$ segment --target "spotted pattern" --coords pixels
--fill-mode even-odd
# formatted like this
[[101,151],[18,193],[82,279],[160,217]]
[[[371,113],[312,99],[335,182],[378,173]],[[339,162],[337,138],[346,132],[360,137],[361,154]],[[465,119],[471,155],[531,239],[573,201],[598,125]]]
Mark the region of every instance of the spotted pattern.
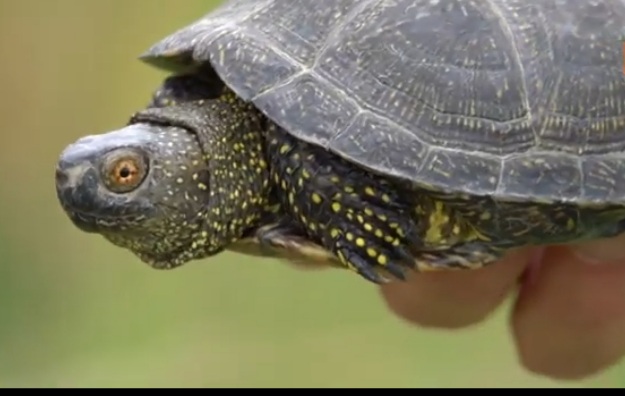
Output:
[[193,132],[198,142],[207,179],[203,181],[197,173],[187,180],[176,179],[175,184],[183,190],[196,188],[204,192],[205,196],[199,207],[184,213],[192,217],[197,229],[168,229],[168,233],[180,242],[187,240],[182,250],[175,251],[175,256],[153,257],[152,252],[142,253],[143,259],[155,267],[168,268],[178,266],[193,259],[209,256],[221,251],[242,238],[249,229],[256,226],[259,221],[272,206],[268,172],[268,164],[264,157],[263,123],[259,114],[249,105],[240,100],[231,91],[223,92],[223,86],[212,81],[205,81],[206,75],[185,75],[168,78],[155,96],[150,107],[134,116],[131,122],[148,121],[157,123],[161,120],[174,125],[180,125]]
[[310,238],[316,240],[335,254],[344,265],[373,281],[380,281],[374,267],[381,266],[397,276],[402,276],[402,266],[412,266],[412,257],[407,247],[409,239],[414,238],[415,229],[410,219],[402,215],[403,210],[394,191],[383,183],[316,147],[298,141],[272,124],[268,131],[267,143],[268,157],[272,164],[271,173],[272,182],[277,186],[283,208],[305,231]]
[[[156,268],[166,268],[175,266],[188,256],[198,254],[189,248],[198,247],[197,241],[208,234],[202,228],[204,221],[203,209],[209,197],[209,187],[211,178],[206,168],[205,156],[199,146],[195,136],[182,129],[162,128],[154,136],[154,151],[150,156],[151,170],[145,185],[134,194],[127,196],[124,205],[110,207],[118,212],[110,215],[111,224],[104,227],[100,224],[102,234],[110,241],[116,245],[127,248],[136,253],[143,260]],[[117,215],[122,211],[131,211],[146,212],[140,217],[140,221],[130,222],[123,216]],[[148,206],[139,210],[128,203],[149,200]]]

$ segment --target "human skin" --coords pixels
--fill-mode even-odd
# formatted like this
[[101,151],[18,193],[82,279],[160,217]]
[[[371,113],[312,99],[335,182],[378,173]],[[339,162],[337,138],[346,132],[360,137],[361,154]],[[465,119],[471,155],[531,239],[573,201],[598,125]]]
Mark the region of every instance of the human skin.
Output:
[[418,326],[434,328],[460,328],[481,322],[514,292],[515,300],[510,317],[510,325],[520,362],[526,368],[532,372],[556,379],[579,379],[598,373],[619,361],[625,354],[625,249],[625,236],[572,246],[553,246],[542,250],[524,249],[513,251],[500,262],[479,270],[467,271],[411,274],[407,282],[398,282],[381,286],[381,294],[391,312]]

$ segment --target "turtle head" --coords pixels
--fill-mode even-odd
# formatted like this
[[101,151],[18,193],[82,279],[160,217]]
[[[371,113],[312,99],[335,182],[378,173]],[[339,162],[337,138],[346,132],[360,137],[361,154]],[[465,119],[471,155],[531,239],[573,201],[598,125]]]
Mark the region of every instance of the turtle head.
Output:
[[113,244],[130,250],[143,261],[156,268],[173,268],[192,260],[214,255],[238,240],[260,218],[268,196],[268,179],[266,163],[263,159],[261,123],[257,115],[229,93],[211,94],[211,84],[203,91],[197,81],[190,83],[188,75],[166,79],[147,108],[135,114],[126,127],[103,134],[83,137],[66,147],[59,159],[56,170],[56,186],[58,199],[71,221],[81,230],[102,235]]

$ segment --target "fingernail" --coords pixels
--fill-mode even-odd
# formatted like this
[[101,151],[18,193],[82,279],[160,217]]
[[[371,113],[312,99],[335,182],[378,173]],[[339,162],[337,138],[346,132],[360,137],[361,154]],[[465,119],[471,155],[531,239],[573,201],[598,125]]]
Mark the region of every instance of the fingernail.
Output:
[[608,239],[603,239],[580,243],[572,247],[572,252],[582,260],[590,264],[598,264],[617,261],[625,259],[625,235],[620,236]]

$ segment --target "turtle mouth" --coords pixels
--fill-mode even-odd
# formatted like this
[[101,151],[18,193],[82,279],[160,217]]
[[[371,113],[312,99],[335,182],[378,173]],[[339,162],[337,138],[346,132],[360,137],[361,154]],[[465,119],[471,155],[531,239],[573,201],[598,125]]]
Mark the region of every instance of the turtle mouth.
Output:
[[100,233],[104,231],[112,232],[116,231],[121,232],[132,229],[146,220],[149,216],[145,214],[139,214],[111,215],[84,212],[76,210],[66,209],[67,212],[70,219],[75,226],[86,233]]

